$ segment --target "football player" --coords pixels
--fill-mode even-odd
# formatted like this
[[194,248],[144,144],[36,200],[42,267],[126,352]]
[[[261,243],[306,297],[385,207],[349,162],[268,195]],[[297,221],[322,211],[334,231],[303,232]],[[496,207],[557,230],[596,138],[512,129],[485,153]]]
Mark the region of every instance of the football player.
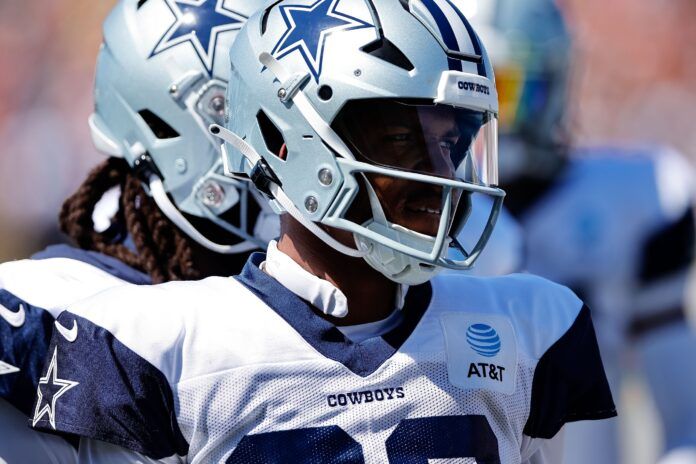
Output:
[[[619,393],[623,368],[630,352],[644,375],[661,419],[665,448],[670,463],[696,463],[696,364],[682,361],[696,353],[696,334],[686,324],[684,299],[689,266],[695,256],[693,198],[696,181],[691,167],[676,152],[658,147],[620,146],[570,148],[568,141],[568,86],[572,60],[572,41],[559,10],[551,0],[524,1],[500,0],[487,3],[477,18],[486,37],[497,46],[491,51],[501,97],[501,181],[508,194],[507,205],[522,224],[526,237],[525,269],[569,286],[590,304],[613,393]],[[566,433],[566,463],[620,463],[617,420],[573,425]]]
[[[104,26],[104,43],[98,57],[95,88],[95,111],[89,121],[96,147],[111,157],[94,170],[74,195],[66,201],[60,217],[61,228],[79,247],[53,246],[29,259],[0,265],[0,462],[16,463],[39,462],[68,463],[76,459],[75,450],[59,439],[29,430],[26,417],[34,417],[33,403],[56,312],[71,302],[125,282],[136,285],[238,272],[250,251],[277,235],[277,216],[254,200],[254,195],[240,182],[222,175],[218,143],[207,132],[208,124],[223,121],[225,88],[229,70],[227,54],[232,39],[246,19],[262,2],[180,2],[165,0],[123,0],[113,9]],[[227,244],[213,243],[213,239],[224,240]]]
[[[227,176],[251,180],[282,215],[280,240],[251,257],[239,276],[150,286],[125,285],[75,304],[57,316],[57,325],[75,330],[67,339],[63,330],[54,331],[35,406],[34,427],[80,436],[80,462],[303,463],[424,463],[434,459],[465,459],[482,463],[560,462],[555,445],[567,421],[608,418],[616,414],[603,370],[588,308],[566,288],[527,274],[490,279],[440,271],[469,269],[489,237],[505,193],[497,185],[497,100],[493,71],[481,41],[460,11],[446,0],[281,0],[252,15],[236,39],[230,53],[232,69],[225,127],[213,125],[210,131],[224,139],[224,166]],[[467,222],[474,194],[492,196],[490,216],[477,244],[466,249],[456,238]]]

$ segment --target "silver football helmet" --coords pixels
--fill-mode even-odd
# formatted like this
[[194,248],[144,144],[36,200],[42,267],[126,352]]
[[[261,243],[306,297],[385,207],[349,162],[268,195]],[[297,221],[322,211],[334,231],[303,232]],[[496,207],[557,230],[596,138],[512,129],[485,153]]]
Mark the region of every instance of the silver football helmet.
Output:
[[[441,268],[469,269],[485,245],[495,223],[505,193],[497,187],[497,96],[492,68],[483,45],[463,14],[448,0],[282,0],[253,15],[231,48],[232,71],[227,95],[229,104],[235,106],[224,128],[214,124],[210,130],[224,140],[223,157],[228,175],[247,175],[279,211],[286,212],[335,249],[351,256],[360,257],[393,281],[415,285],[431,279]],[[495,199],[479,241],[468,251],[455,240],[469,213],[471,193],[486,193]],[[355,247],[343,243],[327,233],[322,225],[353,233]],[[386,182],[401,186],[391,198],[377,184]],[[393,212],[391,206],[403,201],[402,214],[416,219],[411,221]],[[375,138],[376,129],[391,131],[385,138]]]
[[[223,122],[225,111],[225,92],[229,71],[228,53],[230,45],[249,15],[264,4],[259,0],[122,0],[114,8],[104,23],[104,41],[98,56],[95,85],[95,110],[89,121],[93,140],[98,149],[108,155],[122,157],[143,176],[150,193],[164,214],[183,231],[206,248],[222,253],[238,253],[261,247],[278,234],[277,218],[264,201],[260,201],[261,213],[256,221],[249,218],[248,205],[260,197],[243,182],[223,175],[219,144],[207,131],[208,124]],[[198,231],[182,213],[207,219],[242,239],[239,243],[228,245],[214,243]],[[233,217],[223,220],[220,216],[235,207]]]

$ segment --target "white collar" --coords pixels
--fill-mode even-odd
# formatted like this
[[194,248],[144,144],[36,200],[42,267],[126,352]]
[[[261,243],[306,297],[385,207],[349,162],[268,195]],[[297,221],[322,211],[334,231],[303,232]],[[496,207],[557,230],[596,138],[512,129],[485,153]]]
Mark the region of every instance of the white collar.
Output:
[[342,332],[344,336],[348,338],[355,343],[361,343],[366,340],[384,335],[390,332],[400,325],[402,321],[402,313],[399,309],[395,309],[388,317],[380,321],[350,326],[342,326],[336,327]]
[[[348,313],[348,305],[346,296],[342,291],[329,282],[310,273],[303,268],[290,257],[278,249],[276,241],[271,241],[268,246],[266,260],[260,264],[260,269],[296,295],[309,302],[326,315],[338,318],[344,318]],[[405,296],[409,287],[400,285],[398,289],[395,309],[401,309],[405,302]],[[391,319],[391,316],[385,320]]]

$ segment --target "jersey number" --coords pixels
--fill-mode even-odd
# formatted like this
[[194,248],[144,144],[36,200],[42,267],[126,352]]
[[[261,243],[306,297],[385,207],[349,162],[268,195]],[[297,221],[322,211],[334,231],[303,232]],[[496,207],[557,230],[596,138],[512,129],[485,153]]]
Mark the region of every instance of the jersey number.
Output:
[[[452,416],[404,419],[386,440],[386,447],[389,464],[427,464],[429,459],[464,458],[475,458],[478,464],[500,464],[497,440],[485,416],[480,415]],[[338,426],[326,426],[322,427],[272,432],[246,436],[240,442],[228,460],[227,464],[259,464],[278,463],[315,464],[329,463],[336,464],[365,464],[361,445]]]

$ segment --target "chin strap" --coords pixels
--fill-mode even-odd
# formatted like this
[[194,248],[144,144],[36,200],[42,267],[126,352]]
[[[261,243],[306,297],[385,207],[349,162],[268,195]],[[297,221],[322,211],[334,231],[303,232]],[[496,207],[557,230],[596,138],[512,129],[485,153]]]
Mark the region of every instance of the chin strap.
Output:
[[216,243],[208,239],[195,228],[183,215],[170,200],[165,190],[161,179],[154,174],[149,177],[149,188],[154,201],[166,217],[188,236],[200,245],[212,251],[222,254],[237,254],[247,252],[258,248],[257,244],[246,241],[233,245],[225,245]]
[[[367,252],[357,250],[343,244],[332,237],[325,231],[315,223],[307,219],[297,208],[281,187],[280,182],[272,177],[264,177],[264,183],[262,188],[289,214],[307,229],[328,245],[340,252],[349,256],[359,258],[364,257]],[[261,156],[248,143],[232,132],[221,126],[213,124],[209,129],[211,133],[230,145],[242,154],[253,170],[259,167],[261,172],[269,168]]]

